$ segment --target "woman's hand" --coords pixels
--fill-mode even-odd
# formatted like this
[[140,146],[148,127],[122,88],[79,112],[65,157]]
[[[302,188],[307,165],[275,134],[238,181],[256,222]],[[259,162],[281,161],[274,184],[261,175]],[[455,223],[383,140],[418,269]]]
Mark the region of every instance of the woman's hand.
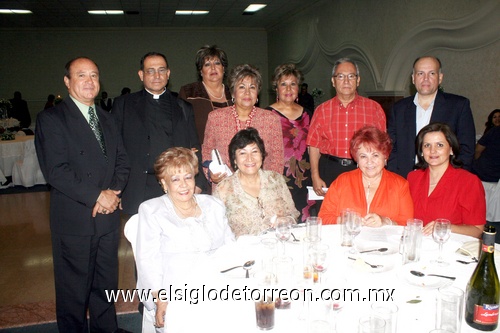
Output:
[[164,327],[165,323],[166,307],[167,309],[168,302],[163,302],[159,300],[156,303],[156,307],[155,322],[154,326],[158,328],[163,327]]
[[432,235],[435,222],[436,221],[431,221],[431,222],[424,226],[422,232],[424,236],[427,236]]
[[215,174],[211,174],[210,178],[211,182],[217,184],[227,177],[227,173],[217,173]]
[[384,225],[393,225],[393,223],[391,219],[387,217],[383,217],[377,214],[373,213],[368,213],[362,220],[364,226],[373,227],[380,227]]

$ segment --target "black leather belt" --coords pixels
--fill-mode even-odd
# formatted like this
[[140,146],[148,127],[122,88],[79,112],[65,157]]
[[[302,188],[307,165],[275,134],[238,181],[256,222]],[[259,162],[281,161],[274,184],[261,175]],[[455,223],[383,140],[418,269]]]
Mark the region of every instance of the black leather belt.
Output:
[[329,160],[332,161],[339,163],[342,166],[349,166],[355,163],[356,162],[352,159],[349,159],[341,158],[334,156],[326,154],[321,155],[323,156]]

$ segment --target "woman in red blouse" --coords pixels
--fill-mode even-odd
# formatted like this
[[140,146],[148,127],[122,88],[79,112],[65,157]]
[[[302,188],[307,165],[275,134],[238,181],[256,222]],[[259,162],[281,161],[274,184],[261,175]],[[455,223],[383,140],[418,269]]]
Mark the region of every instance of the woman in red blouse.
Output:
[[478,237],[481,235],[486,218],[486,208],[484,188],[478,177],[461,168],[462,163],[456,158],[459,150],[458,140],[447,124],[440,123],[431,123],[420,130],[417,137],[417,145],[418,169],[409,173],[408,178],[411,193],[414,203],[415,217],[424,221],[424,235],[432,234],[435,219],[442,218],[450,220],[452,227],[452,232]]
[[[260,72],[251,65],[245,64],[234,67],[229,76],[229,83],[234,105],[229,107],[217,109],[209,113],[202,149],[203,161],[211,160],[211,151],[216,148],[219,152],[223,163],[229,166],[233,163],[229,159],[228,147],[231,140],[238,131],[252,127],[258,130],[259,135],[263,139],[267,153],[263,168],[283,174],[284,162],[284,153],[282,131],[280,117],[272,111],[262,109],[255,106],[261,86],[262,80]],[[227,173],[207,174],[207,178],[216,185],[226,177]]]

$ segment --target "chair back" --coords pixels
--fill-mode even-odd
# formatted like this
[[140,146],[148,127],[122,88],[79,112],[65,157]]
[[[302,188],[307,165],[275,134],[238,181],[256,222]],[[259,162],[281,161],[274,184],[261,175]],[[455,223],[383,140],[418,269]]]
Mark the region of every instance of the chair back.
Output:
[[487,210],[486,215],[486,220],[490,222],[500,222],[500,180],[496,183],[490,182],[482,182],[485,190],[486,200],[486,206]]
[[137,238],[138,224],[139,218],[138,214],[133,214],[126,223],[124,227],[124,234],[127,239],[130,243],[131,244],[134,256],[134,260],[136,257],[136,244]]

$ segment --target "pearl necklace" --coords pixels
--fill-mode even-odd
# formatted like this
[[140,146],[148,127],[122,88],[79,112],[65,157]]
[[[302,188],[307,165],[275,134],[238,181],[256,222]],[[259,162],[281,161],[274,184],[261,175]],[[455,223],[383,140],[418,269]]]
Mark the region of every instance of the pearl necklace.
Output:
[[202,84],[204,85],[205,89],[209,95],[215,99],[219,100],[224,98],[225,96],[225,87],[223,83],[222,85],[222,93],[221,97],[217,97],[210,92],[208,88],[202,80]]
[[[236,129],[238,133],[241,129],[241,126],[240,121],[238,118],[238,114],[236,111],[236,107],[233,105],[231,108],[232,113],[236,123]],[[257,107],[253,106],[252,110],[249,115],[249,117],[245,122],[245,128],[243,129],[246,129],[250,127],[252,120],[256,113],[256,108]]]

